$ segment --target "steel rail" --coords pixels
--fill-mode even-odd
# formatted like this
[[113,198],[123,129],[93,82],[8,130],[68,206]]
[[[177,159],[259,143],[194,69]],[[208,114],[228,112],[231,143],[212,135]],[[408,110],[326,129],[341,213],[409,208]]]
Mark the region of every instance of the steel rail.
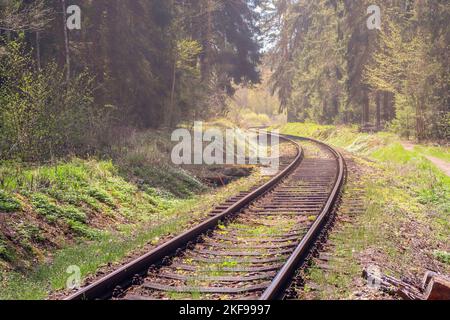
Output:
[[329,220],[329,218],[333,211],[341,193],[346,177],[346,167],[345,162],[341,154],[333,148],[320,141],[313,139],[284,135],[286,138],[308,141],[321,145],[328,149],[335,156],[338,167],[334,188],[330,195],[326,204],[315,222],[304,237],[293,253],[274,279],[270,285],[259,299],[264,301],[284,299],[286,290],[288,288],[295,273],[301,263],[306,260],[312,248]]
[[198,237],[217,227],[221,221],[236,214],[257,199],[271,190],[286,177],[302,162],[304,155],[303,150],[297,142],[285,136],[271,133],[272,136],[277,136],[281,139],[292,143],[296,146],[297,154],[294,161],[272,179],[231,206],[222,212],[207,220],[169,241],[111,273],[99,280],[73,294],[63,300],[83,300],[108,299],[112,297],[114,289],[119,286],[126,287],[132,283],[134,276],[144,274],[147,269],[153,265],[160,263],[164,258],[175,254],[177,250],[186,248],[190,242],[194,242]]

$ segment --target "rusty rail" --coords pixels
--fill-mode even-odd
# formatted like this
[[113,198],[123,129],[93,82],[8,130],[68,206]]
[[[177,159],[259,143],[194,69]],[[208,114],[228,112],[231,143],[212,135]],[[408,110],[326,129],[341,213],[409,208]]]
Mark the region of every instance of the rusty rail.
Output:
[[345,162],[341,154],[326,144],[317,140],[304,138],[300,138],[292,136],[285,136],[290,138],[311,141],[327,148],[335,155],[338,166],[338,171],[336,177],[334,189],[330,195],[328,200],[321,213],[313,225],[309,230],[291,256],[277,275],[260,299],[261,300],[272,300],[281,299],[285,296],[285,291],[289,285],[292,278],[301,262],[307,258],[311,248],[315,243],[318,237],[326,224],[331,213],[334,208],[342,190],[345,181],[346,169]]
[[149,267],[161,261],[166,257],[171,256],[179,250],[187,247],[189,243],[194,241],[200,236],[216,228],[221,221],[234,215],[261,196],[269,191],[283,179],[290,174],[293,169],[300,164],[303,158],[303,150],[298,144],[291,139],[283,136],[278,136],[283,140],[293,143],[297,149],[297,154],[293,162],[281,172],[268,182],[232,205],[222,212],[178,236],[148,253],[122,267],[101,279],[82,289],[64,300],[81,300],[108,299],[113,296],[113,292],[118,286],[122,287],[126,287],[132,284],[133,278],[137,275],[144,274]]

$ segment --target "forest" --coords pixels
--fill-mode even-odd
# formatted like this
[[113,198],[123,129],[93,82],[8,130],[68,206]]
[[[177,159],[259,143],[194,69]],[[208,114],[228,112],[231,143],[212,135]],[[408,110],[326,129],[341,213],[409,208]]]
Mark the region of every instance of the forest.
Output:
[[[85,153],[104,148],[125,128],[154,128],[164,126],[172,127],[194,119],[209,119],[227,114],[227,99],[234,94],[239,85],[251,86],[259,82],[261,67],[271,71],[266,86],[280,98],[280,112],[287,112],[290,121],[314,121],[324,124],[357,124],[392,130],[404,136],[421,140],[448,140],[450,93],[449,25],[450,5],[446,0],[380,0],[382,30],[369,30],[366,26],[368,1],[215,0],[85,1],[40,0],[34,1],[2,1],[0,13],[1,158],[22,158],[26,160],[42,160],[70,152]],[[77,4],[81,9],[81,30],[65,28],[67,18],[66,7]]]
[[369,123],[379,128],[391,129],[403,136],[420,140],[433,139],[449,139],[449,80],[449,29],[448,22],[450,9],[448,1],[376,1],[381,10],[382,30],[371,30],[366,27],[366,9],[373,3],[368,1],[276,1],[277,9],[273,19],[277,20],[276,29],[280,34],[275,50],[273,83],[282,103],[282,108],[289,111],[290,119],[304,121],[309,119],[325,124],[339,123],[364,125]]
[[[248,298],[308,300],[339,300],[426,299],[432,277],[447,275],[447,296],[450,300],[450,211],[450,0],[0,0],[0,300],[29,299],[80,299],[221,300]],[[187,148],[174,147],[177,137],[186,138]],[[433,274],[421,285],[425,271]],[[264,158],[252,160],[252,153]]]
[[119,127],[152,128],[175,125],[199,117],[211,117],[225,112],[225,97],[233,93],[235,85],[245,82],[259,82],[258,67],[260,53],[256,35],[258,18],[253,1],[169,1],[163,0],[141,1],[70,1],[82,8],[82,29],[72,31],[65,29],[67,1],[9,1],[3,2],[0,12],[1,50],[1,158],[17,156],[30,159],[48,158],[53,155],[61,155],[68,151],[85,152],[92,148],[100,148],[112,141]]

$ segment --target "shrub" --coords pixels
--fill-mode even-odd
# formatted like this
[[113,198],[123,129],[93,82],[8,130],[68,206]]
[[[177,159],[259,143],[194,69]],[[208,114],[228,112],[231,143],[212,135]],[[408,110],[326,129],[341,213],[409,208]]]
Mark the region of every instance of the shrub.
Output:
[[16,40],[6,42],[6,54],[0,56],[0,77],[1,81],[0,100],[0,158],[7,159],[19,158],[23,160],[44,160],[71,152],[83,153],[89,151],[97,141],[96,136],[99,135],[103,124],[107,122],[108,117],[102,108],[94,107],[93,95],[92,91],[93,83],[91,76],[85,72],[75,76],[67,83],[63,71],[54,63],[50,63],[43,67],[39,73],[35,71],[32,58],[25,48],[23,37]]

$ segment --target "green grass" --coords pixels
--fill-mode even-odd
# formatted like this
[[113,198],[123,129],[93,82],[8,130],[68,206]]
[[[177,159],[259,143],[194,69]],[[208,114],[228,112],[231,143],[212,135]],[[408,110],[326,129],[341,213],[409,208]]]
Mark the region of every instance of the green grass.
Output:
[[[345,224],[331,234],[329,241],[335,246],[333,257],[329,264],[333,271],[326,272],[319,268],[311,268],[307,278],[321,288],[318,292],[307,288],[302,292],[321,299],[345,299],[354,298],[355,279],[360,279],[363,266],[360,260],[362,256],[374,257],[372,263],[380,265],[384,272],[398,277],[405,273],[416,274],[419,261],[431,256],[448,267],[443,266],[443,272],[449,272],[448,261],[448,253],[438,249],[448,246],[450,235],[450,178],[425,157],[430,154],[442,159],[448,159],[448,148],[419,146],[412,151],[405,150],[399,138],[390,133],[364,134],[358,132],[356,128],[321,126],[309,124],[297,124],[293,123],[280,128],[282,133],[312,137],[344,149],[360,157],[357,161],[372,174],[364,175],[360,181],[349,181],[349,193],[353,193],[352,187],[363,188],[365,195],[366,211],[362,214],[358,214],[352,224]],[[419,249],[410,246],[412,239],[427,244]]]
[[[320,286],[319,292],[315,292],[315,298],[324,299],[352,299],[355,291],[355,279],[361,279],[362,268],[367,266],[368,261],[381,267],[383,273],[398,277],[406,273],[413,273],[420,277],[418,261],[428,255],[432,255],[435,249],[444,246],[450,237],[449,212],[442,206],[448,206],[449,202],[448,196],[442,195],[443,199],[428,199],[424,202],[420,195],[421,190],[426,188],[426,173],[422,172],[423,176],[417,176],[417,170],[398,172],[398,167],[386,168],[376,165],[378,170],[376,175],[364,177],[362,183],[365,187],[365,200],[367,207],[364,213],[356,216],[353,223],[344,225],[330,234],[329,242],[334,245],[333,257],[328,264],[333,271],[326,272],[319,268],[311,268],[307,279]],[[427,247],[423,247],[419,250],[410,246],[411,238],[427,243]],[[448,264],[448,253],[438,251],[434,253],[437,260]],[[366,256],[363,264],[360,260],[361,256]],[[443,272],[449,272],[450,268],[446,267]],[[411,187],[411,180],[416,184]],[[442,192],[437,189],[431,192]]]
[[[189,196],[183,191],[184,197],[180,198],[168,191],[150,187],[145,184],[139,187],[125,180],[118,174],[120,170],[110,163],[94,160],[84,161],[75,159],[70,162],[58,165],[58,169],[41,167],[32,169],[21,168],[18,176],[4,178],[9,181],[8,195],[21,197],[26,208],[22,214],[23,222],[9,225],[19,233],[17,239],[23,240],[19,246],[0,237],[0,299],[44,299],[52,292],[63,289],[69,276],[66,271],[70,265],[80,266],[83,278],[93,274],[101,267],[109,263],[120,263],[131,252],[135,252],[149,243],[157,244],[162,237],[184,231],[193,220],[204,218],[211,208],[230,197],[248,189],[263,178],[256,173],[249,178],[236,181],[225,187],[210,194],[195,194],[191,191]],[[39,262],[24,272],[7,270],[23,261],[29,261],[30,256],[22,254],[26,247]],[[35,216],[50,226],[48,231],[42,224],[36,226],[31,218]],[[104,228],[98,229],[98,221],[94,226],[91,222],[98,218],[106,220]],[[47,241],[57,241],[57,246],[49,251]],[[56,239],[49,238],[49,229],[56,233]],[[53,253],[48,263],[48,253]],[[180,178],[185,181],[190,180],[185,177]],[[1,267],[6,263],[8,268]],[[182,188],[189,188],[183,184]]]
[[450,162],[450,151],[448,147],[441,146],[439,147],[435,146],[417,145],[413,151],[407,151],[401,144],[401,139],[394,134],[386,132],[382,132],[375,134],[360,133],[357,127],[340,126],[325,126],[309,123],[290,123],[279,128],[282,133],[292,135],[315,138],[323,141],[335,146],[343,148],[350,152],[363,156],[371,157],[386,162],[394,162],[400,164],[405,164],[415,159],[426,156],[433,156]]
[[415,151],[419,153],[434,157],[445,161],[450,162],[450,148],[448,147],[425,146],[416,146],[414,150]]

